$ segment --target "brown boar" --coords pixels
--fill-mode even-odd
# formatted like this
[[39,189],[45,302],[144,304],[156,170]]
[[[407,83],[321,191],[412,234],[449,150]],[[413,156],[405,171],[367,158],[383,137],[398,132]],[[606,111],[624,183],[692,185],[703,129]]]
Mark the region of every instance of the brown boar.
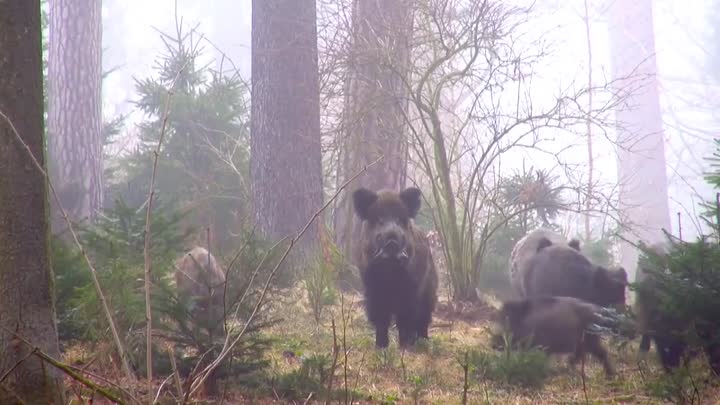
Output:
[[[565,238],[559,234],[551,230],[544,228],[539,228],[532,231],[519,240],[514,246],[510,256],[509,276],[511,285],[518,297],[526,297],[524,282],[524,278],[531,260],[537,252],[541,241],[548,240],[555,244],[562,244],[566,243]],[[573,239],[567,244],[578,251],[580,250],[579,241]]]
[[536,297],[505,301],[495,319],[501,324],[505,332],[510,332],[513,345],[524,342],[532,347],[541,348],[548,354],[572,354],[570,361],[571,365],[584,358],[586,353],[590,353],[602,363],[605,372],[608,377],[614,376],[614,370],[609,361],[607,352],[603,346],[599,335],[589,332],[588,328],[593,324],[609,327],[613,325],[597,314],[602,307],[571,297],[549,296]]
[[174,275],[179,296],[190,298],[193,302],[192,316],[210,328],[221,323],[224,309],[224,286],[226,278],[213,255],[201,247],[195,247],[176,261]]
[[570,244],[557,245],[552,243],[548,238],[539,238],[538,243],[538,251],[528,261],[523,280],[524,287],[526,296],[563,296],[574,297],[604,307],[624,307],[627,283],[627,274],[624,268],[610,269],[593,264],[588,258],[574,247]]
[[438,277],[426,235],[415,226],[413,221],[421,206],[421,190],[411,187],[399,192],[384,190],[376,192],[361,187],[353,193],[354,210],[363,223],[358,248],[358,262],[364,287],[365,307],[368,319],[375,329],[375,342],[377,347],[384,348],[389,344],[389,327],[394,319],[398,329],[400,347],[411,346],[419,338],[428,338],[428,330],[437,301]]

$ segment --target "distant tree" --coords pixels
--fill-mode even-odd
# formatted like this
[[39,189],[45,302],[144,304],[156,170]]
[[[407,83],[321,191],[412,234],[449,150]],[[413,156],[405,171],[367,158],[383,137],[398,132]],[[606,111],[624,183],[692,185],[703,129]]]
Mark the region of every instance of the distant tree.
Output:
[[[661,229],[671,230],[669,207],[663,124],[659,100],[653,23],[652,0],[641,0],[628,3],[613,2],[609,9],[611,58],[613,63],[612,75],[616,91],[627,95],[627,102],[617,105],[616,113],[617,125],[619,204],[621,220],[635,231],[640,239],[653,243],[663,239]],[[630,276],[632,280],[638,257],[637,249],[627,243],[621,242],[621,265],[631,272]],[[634,236],[625,235],[627,239],[636,240]]]
[[[365,186],[374,189],[388,188],[398,190],[405,186],[407,166],[407,129],[404,118],[408,113],[407,89],[404,84],[409,73],[410,45],[412,33],[414,0],[389,0],[380,2],[355,0],[353,5],[352,24],[352,41],[349,60],[349,83],[347,103],[344,107],[347,121],[341,160],[341,178],[351,176],[367,165],[384,155],[383,161],[368,169],[353,187]],[[351,255],[354,235],[358,235],[360,223],[353,212],[352,200],[348,191],[340,203],[336,215],[335,232],[336,240],[346,255]]]
[[[60,196],[61,204],[73,221],[93,220],[102,204],[103,188],[101,90],[102,73],[101,52],[101,2],[96,0],[54,0],[50,2],[49,19],[48,92],[48,157],[51,178]],[[53,233],[61,232],[65,224],[55,201],[51,201]]]
[[[152,76],[136,80],[136,106],[148,117],[139,126],[140,143],[135,150],[119,159],[109,160],[106,175],[106,199],[114,199],[121,195],[130,206],[139,207],[147,199],[149,179],[153,169],[153,158],[164,121],[167,117],[166,130],[156,175],[156,193],[177,208],[193,210],[188,222],[211,231],[211,250],[215,253],[226,248],[236,248],[237,236],[247,224],[250,211],[248,107],[247,88],[236,74],[223,75],[196,62],[202,55],[201,43],[193,32],[185,30],[179,23],[172,35],[161,34],[165,48],[157,61],[157,70]],[[170,112],[166,118],[167,93],[173,91],[170,101]],[[204,231],[195,243],[208,244]],[[111,136],[105,140],[112,143],[115,137]]]
[[557,178],[551,175],[546,170],[529,170],[513,175],[501,181],[501,202],[512,212],[516,212],[518,216],[507,222],[516,222],[522,236],[540,226],[552,228],[551,220],[555,219],[564,205],[561,196],[563,188],[557,185]]
[[4,375],[0,389],[0,403],[64,404],[62,380],[58,371],[31,353],[33,348],[23,343],[19,338],[25,339],[41,351],[55,358],[59,358],[58,338],[55,321],[52,276],[49,260],[47,205],[47,186],[44,176],[33,163],[23,143],[44,167],[41,19],[40,0],[0,2],[0,77],[0,144],[0,246],[0,354],[0,374]]
[[[252,5],[252,76],[251,131],[251,170],[254,208],[258,227],[268,239],[278,239],[288,236],[293,238],[323,202],[323,194],[320,131],[316,6],[314,0],[253,0]],[[306,262],[317,252],[319,234],[316,222],[300,241],[292,255],[291,268]]]

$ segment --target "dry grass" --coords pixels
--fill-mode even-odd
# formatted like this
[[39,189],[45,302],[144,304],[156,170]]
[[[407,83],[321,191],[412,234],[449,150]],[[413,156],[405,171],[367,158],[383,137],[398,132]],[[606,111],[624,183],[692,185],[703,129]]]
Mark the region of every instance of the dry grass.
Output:
[[[467,305],[460,307],[441,301],[430,331],[431,341],[419,343],[412,351],[398,351],[396,330],[391,330],[390,348],[383,352],[374,349],[374,333],[365,318],[360,295],[344,295],[345,308],[350,307],[345,339],[348,352],[347,367],[347,386],[354,403],[395,403],[460,404],[463,396],[463,370],[461,362],[467,350],[489,351],[489,307]],[[586,366],[586,394],[579,369],[568,369],[563,359],[553,358],[551,362],[552,374],[543,389],[531,390],[491,382],[471,373],[467,398],[468,404],[611,403],[672,403],[678,401],[662,401],[647,388],[648,381],[661,375],[653,354],[642,363],[638,357],[636,340],[623,348],[608,342],[613,362],[619,375],[613,380],[606,380],[600,364],[589,357]],[[267,332],[276,340],[269,354],[271,365],[266,375],[264,388],[247,389],[232,380],[226,383],[224,403],[306,403],[306,398],[286,398],[273,387],[281,378],[298,369],[303,359],[314,354],[326,355],[332,364],[333,345],[332,319],[336,325],[336,341],[339,348],[333,388],[343,404],[345,392],[345,373],[342,340],[343,323],[341,305],[327,307],[322,324],[317,325],[307,304],[307,297],[300,288],[281,292],[273,298],[273,312],[284,320]],[[84,359],[83,364],[92,361],[88,368],[104,376],[121,377],[116,367],[107,350],[96,349],[95,357],[80,345],[65,349],[65,360],[72,362]],[[717,403],[720,391],[716,386],[702,390],[702,400],[694,403]],[[324,403],[326,398],[320,393],[313,393],[307,403]],[[156,389],[163,380],[157,379]]]

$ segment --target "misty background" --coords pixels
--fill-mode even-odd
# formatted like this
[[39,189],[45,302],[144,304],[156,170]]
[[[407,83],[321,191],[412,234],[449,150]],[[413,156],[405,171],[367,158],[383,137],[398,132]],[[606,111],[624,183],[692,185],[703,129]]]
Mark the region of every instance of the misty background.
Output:
[[[657,81],[664,133],[669,212],[673,234],[677,233],[679,212],[685,238],[694,238],[702,226],[695,220],[698,201],[712,199],[710,186],[702,180],[708,166],[704,159],[711,149],[713,136],[717,134],[718,119],[715,107],[718,101],[717,67],[709,62],[712,50],[707,48],[713,33],[711,21],[712,2],[708,0],[687,1],[677,0],[658,0],[653,2],[655,52],[657,60]],[[175,28],[175,7],[187,30],[194,28],[204,39],[202,61],[226,72],[238,71],[243,80],[250,81],[251,61],[250,33],[251,27],[251,0],[199,2],[190,0],[103,1],[103,70],[112,71],[103,82],[103,116],[108,119],[118,114],[128,114],[126,148],[133,147],[133,124],[141,120],[141,113],[133,109],[131,102],[136,98],[133,77],[145,77],[152,74],[154,60],[163,47],[158,31],[173,32]],[[529,44],[540,34],[544,43],[550,44],[549,54],[534,66],[532,81],[533,96],[539,100],[559,89],[579,87],[587,84],[588,66],[588,41],[585,34],[584,2],[580,0],[566,1],[535,1],[532,21],[524,27],[529,35],[519,40]],[[592,1],[590,7],[590,33],[593,80],[598,85],[610,81],[611,63],[610,32],[626,29],[612,22],[608,13],[613,1]],[[549,154],[562,154],[562,163],[573,169],[565,171],[582,178],[586,156],[583,133],[573,137],[564,132],[543,128],[544,136],[552,141],[543,144]],[[603,134],[595,136],[595,174],[605,186],[617,183],[617,147],[614,143],[616,136],[612,127],[606,127]],[[513,151],[503,158],[503,167],[510,171],[524,165],[552,169],[555,174],[566,175],[553,157],[542,152]],[[582,221],[578,216],[565,214],[564,225],[571,230],[581,229]],[[321,1],[318,5],[318,14],[323,13],[323,7],[331,7]],[[530,2],[515,2],[524,6]]]

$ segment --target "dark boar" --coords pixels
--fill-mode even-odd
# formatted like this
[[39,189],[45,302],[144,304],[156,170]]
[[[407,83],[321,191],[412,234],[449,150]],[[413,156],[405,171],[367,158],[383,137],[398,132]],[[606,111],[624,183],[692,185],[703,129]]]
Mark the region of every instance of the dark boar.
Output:
[[[540,242],[546,243],[546,241],[556,244],[562,244],[566,243],[565,238],[559,234],[551,230],[543,228],[539,228],[530,232],[518,241],[511,252],[510,259],[509,274],[511,284],[517,296],[521,298],[526,296],[524,281],[524,276],[527,272],[531,260],[539,250]],[[580,250],[579,241],[574,239],[567,243],[570,246],[579,251]]]
[[614,270],[593,264],[590,260],[577,249],[578,245],[572,241],[567,245],[556,245],[546,238],[540,238],[538,242],[538,251],[528,262],[523,280],[526,296],[565,296],[578,298],[585,301],[605,307],[616,306],[624,307],[627,282],[627,272],[621,267]]
[[224,285],[226,280],[224,272],[220,269],[214,256],[202,247],[195,247],[176,261],[174,275],[179,296],[190,298],[193,302],[192,314],[194,318],[209,327],[221,324],[224,307],[223,299]]
[[394,318],[398,330],[400,347],[413,345],[417,338],[428,338],[428,330],[437,301],[438,278],[427,238],[412,222],[421,207],[421,190],[412,187],[399,192],[383,190],[377,193],[362,187],[353,193],[353,201],[356,214],[363,221],[359,246],[358,262],[364,287],[366,314],[376,333],[375,341],[377,347],[383,348],[389,345],[388,330]]
[[[691,319],[677,316],[662,308],[662,304],[657,294],[659,287],[657,279],[644,267],[639,258],[636,279],[636,290],[634,308],[641,335],[640,352],[648,352],[652,342],[654,342],[659,359],[665,371],[670,372],[680,366],[681,360],[687,365],[688,361],[701,353],[699,348],[688,349],[687,333],[691,331]],[[710,325],[706,327],[698,325],[697,330],[701,344],[707,356],[710,366],[716,374],[720,375],[720,344],[717,325]],[[663,258],[670,253],[668,243],[657,243],[647,247],[647,252]]]
[[615,325],[599,315],[602,307],[571,297],[549,296],[537,297],[506,301],[502,306],[496,318],[504,330],[511,333],[513,345],[524,342],[532,347],[542,348],[547,354],[572,354],[570,361],[571,366],[575,364],[589,353],[598,359],[602,363],[606,376],[611,377],[615,372],[609,361],[607,352],[603,346],[600,335],[587,331],[592,324],[608,327]]

